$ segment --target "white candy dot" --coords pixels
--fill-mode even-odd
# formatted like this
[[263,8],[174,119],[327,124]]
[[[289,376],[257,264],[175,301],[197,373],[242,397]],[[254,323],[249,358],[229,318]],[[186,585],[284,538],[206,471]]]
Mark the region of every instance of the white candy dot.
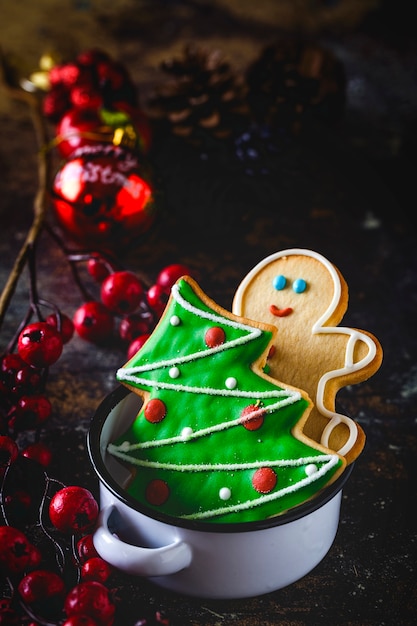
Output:
[[220,499],[224,501],[229,500],[231,496],[231,491],[228,487],[224,487],[220,489],[219,494]]
[[175,367],[170,368],[169,373],[170,378],[172,378],[174,379],[179,377],[180,375],[180,371],[178,367],[174,366]]
[[170,319],[170,323],[172,326],[176,326],[180,325],[181,321],[179,317],[177,315],[173,315]]
[[236,378],[232,377],[228,377],[225,382],[226,387],[230,390],[231,390],[235,389],[237,385],[237,381]]
[[184,427],[181,432],[181,438],[184,440],[189,439],[193,432],[193,429],[190,427]]
[[308,464],[305,469],[305,472],[307,476],[310,476],[317,472],[318,470],[317,466],[313,463],[309,464]]
[[126,451],[130,449],[130,443],[127,441],[125,441],[120,444],[119,449],[123,451]]

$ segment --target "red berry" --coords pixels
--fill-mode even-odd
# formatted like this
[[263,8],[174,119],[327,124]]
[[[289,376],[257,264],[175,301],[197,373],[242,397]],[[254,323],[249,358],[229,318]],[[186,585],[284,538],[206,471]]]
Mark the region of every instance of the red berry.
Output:
[[55,65],[49,70],[48,77],[50,87],[55,88],[59,86],[59,87],[63,87],[63,85],[61,85],[61,77],[60,73],[61,69],[61,65]]
[[119,335],[123,341],[131,342],[134,338],[147,333],[150,329],[151,320],[148,319],[139,314],[133,314],[123,318],[120,322],[119,329]]
[[46,367],[56,362],[62,353],[63,345],[62,338],[55,328],[45,322],[35,322],[26,326],[21,332],[18,339],[18,352],[22,359],[27,363],[36,367]]
[[30,605],[36,602],[46,600],[50,600],[55,597],[64,597],[65,587],[63,579],[57,574],[51,571],[38,569],[31,572],[22,578],[18,586],[18,590],[24,602]]
[[88,616],[95,620],[99,626],[111,626],[114,620],[115,606],[109,591],[102,583],[95,581],[87,581],[77,584],[67,595],[64,604],[64,610],[68,617],[79,615],[83,615]]
[[133,272],[127,271],[118,271],[109,275],[103,282],[101,288],[101,299],[103,303],[107,308],[115,313],[122,314],[126,314],[133,313],[139,306],[142,300],[143,294],[143,286],[140,280]]
[[70,92],[70,98],[71,102],[74,107],[87,108],[94,110],[100,109],[103,105],[103,99],[100,93],[96,90],[92,89],[90,85],[79,85],[72,88]]
[[3,376],[15,376],[16,372],[23,367],[27,366],[26,362],[22,358],[18,353],[10,353],[3,356],[1,360],[1,372]]
[[101,259],[95,258],[93,257],[88,260],[87,265],[87,270],[90,275],[98,282],[102,282],[109,275],[112,270],[106,262]]
[[105,561],[101,557],[97,556],[89,559],[82,565],[81,572],[81,580],[86,581],[96,581],[100,582],[104,584],[108,579],[112,572],[112,567]]
[[60,333],[63,344],[68,343],[71,339],[74,333],[74,325],[72,320],[65,314],[61,313],[59,317],[57,314],[52,314],[47,317],[45,321],[49,324]]
[[6,574],[15,574],[24,572],[33,561],[33,553],[37,551],[23,532],[16,528],[11,526],[0,526],[0,569],[6,572]]
[[68,109],[70,108],[70,103],[68,91],[60,85],[51,89],[43,98],[42,107],[43,113],[52,123],[57,123]]
[[43,373],[42,369],[28,365],[17,353],[6,354],[1,360],[0,379],[0,388],[4,396],[20,396],[24,394],[31,394],[41,389],[43,381]]
[[97,519],[99,509],[98,504],[92,493],[88,489],[78,486],[69,486],[61,489],[52,497],[49,507],[49,516],[52,523],[59,531],[66,533],[85,532],[94,527]]
[[49,447],[42,442],[37,442],[27,446],[21,453],[25,458],[31,459],[37,462],[44,467],[48,467],[52,460],[52,453]]
[[180,264],[172,264],[167,266],[161,270],[157,277],[156,282],[163,290],[169,293],[172,287],[178,279],[185,275],[190,275],[190,270],[186,265]]
[[0,436],[0,477],[2,474],[2,470],[6,469],[6,466],[10,465],[17,459],[19,451],[16,442],[10,437],[5,435]]
[[94,557],[98,557],[99,556],[93,542],[93,534],[87,534],[82,537],[78,540],[76,548],[77,548],[77,554],[79,559],[81,563],[85,563],[88,560]]
[[77,63],[69,62],[64,64],[53,66],[49,72],[49,81],[52,87],[53,86],[60,84],[64,85],[66,88],[70,88],[76,84],[80,77],[81,71],[80,67]]
[[155,312],[159,316],[162,314],[165,308],[168,301],[168,296],[167,292],[163,287],[158,284],[153,284],[149,289],[147,293],[147,300],[149,305]]
[[73,318],[74,325],[76,332],[84,339],[96,343],[103,343],[109,340],[113,334],[114,326],[114,318],[112,314],[102,303],[94,301],[90,301],[85,303],[80,307],[76,311]]
[[128,359],[130,359],[139,351],[146,341],[150,336],[149,332],[141,335],[132,341],[129,346],[128,349],[127,355]]
[[42,387],[42,370],[26,364],[20,369],[16,371],[13,390],[17,395],[30,394],[34,393]]
[[42,394],[36,394],[34,395],[25,395],[20,398],[19,399],[16,406],[15,421],[15,425],[19,430],[35,428],[45,422],[50,417],[52,410],[52,406],[48,398]]

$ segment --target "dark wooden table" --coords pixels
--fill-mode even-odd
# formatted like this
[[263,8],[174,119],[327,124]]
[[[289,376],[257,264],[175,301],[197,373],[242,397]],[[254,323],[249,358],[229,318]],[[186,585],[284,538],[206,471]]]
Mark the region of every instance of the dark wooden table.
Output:
[[[143,580],[115,573],[114,582],[120,599],[117,626],[133,626],[142,614],[158,608],[165,612],[173,624],[256,626],[331,624],[361,625],[414,625],[417,611],[416,459],[417,455],[416,413],[417,357],[416,308],[417,279],[416,231],[411,219],[416,205],[415,180],[416,163],[417,57],[407,24],[389,3],[380,12],[365,14],[357,24],[326,31],[321,20],[317,20],[316,40],[331,46],[345,65],[348,77],[346,114],[341,124],[334,130],[313,125],[287,144],[268,175],[247,176],[229,146],[220,141],[196,149],[170,137],[158,140],[151,157],[163,196],[160,216],[153,230],[120,258],[125,266],[140,273],[151,285],[162,266],[174,262],[186,263],[195,271],[205,292],[222,306],[230,310],[234,292],[246,272],[266,255],[287,247],[307,247],[321,252],[340,268],[350,287],[350,303],[344,324],[373,331],[384,347],[384,362],[378,373],[367,383],[339,391],[338,405],[364,427],[368,441],[344,490],[340,524],[336,539],[328,555],[308,576],[289,587],[261,597],[232,601],[211,601],[173,595]],[[242,67],[264,44],[261,25],[271,40],[280,17],[277,13],[270,25],[260,17],[253,29],[237,13],[234,3],[223,2],[211,10],[202,3],[155,3],[168,14],[147,7],[147,23],[128,21],[129,11],[110,18],[74,5],[72,19],[82,21],[78,49],[100,44],[129,66],[138,87],[153,82],[158,61],[189,37],[189,32],[212,45],[222,44]],[[116,386],[114,371],[126,361],[123,347],[100,348],[75,337],[65,348],[62,358],[50,369],[48,392],[54,412],[41,436],[55,454],[48,472],[66,484],[82,484],[97,493],[97,482],[86,455],[85,440],[90,421],[101,399]],[[34,133],[25,106],[1,101],[0,182],[0,285],[4,284],[30,223],[33,198],[37,188]],[[81,302],[62,252],[44,232],[38,246],[38,282],[43,297],[55,300],[70,315]],[[42,54],[42,35],[57,45],[62,26],[42,13],[42,1],[31,22],[27,15],[12,29],[20,35],[21,55]],[[0,345],[3,350],[28,304],[28,278],[23,273],[1,330]],[[204,10],[210,12],[211,30],[207,27]],[[74,46],[75,30],[65,43]],[[31,434],[21,434],[21,446]],[[170,35],[163,41],[160,28]],[[5,33],[7,48],[14,48]]]

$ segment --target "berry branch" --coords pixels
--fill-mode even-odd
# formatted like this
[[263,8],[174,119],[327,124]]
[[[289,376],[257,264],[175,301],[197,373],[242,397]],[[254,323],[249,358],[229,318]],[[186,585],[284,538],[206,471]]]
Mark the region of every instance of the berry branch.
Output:
[[57,245],[65,256],[70,268],[73,279],[81,294],[84,300],[89,300],[93,297],[87,289],[81,277],[78,269],[80,263],[89,263],[92,265],[100,266],[103,278],[116,270],[119,266],[119,262],[108,253],[94,251],[94,250],[75,251],[70,249],[56,231],[52,228],[48,222],[45,222],[44,229]]
[[[6,593],[0,599],[0,623],[57,626],[113,626],[117,602],[114,590],[110,588],[112,569],[96,552],[92,540],[99,508],[92,493],[80,486],[67,486],[48,475],[46,469],[51,463],[52,453],[41,439],[41,431],[50,415],[52,408],[45,391],[49,367],[60,357],[64,344],[71,339],[74,329],[83,339],[99,343],[111,336],[117,318],[119,339],[129,344],[129,350],[136,351],[149,335],[167,301],[170,289],[179,276],[189,272],[187,267],[177,264],[163,268],[149,289],[134,272],[123,270],[110,255],[99,252],[70,250],[46,220],[51,194],[51,163],[53,142],[49,142],[42,100],[39,95],[15,86],[4,56],[0,50],[1,84],[9,97],[27,104],[30,108],[38,146],[38,187],[33,206],[33,220],[0,298],[0,328],[24,268],[29,270],[29,306],[0,359],[0,582]],[[58,246],[68,262],[74,280],[84,301],[71,320],[54,303],[40,297],[36,264],[38,238],[42,231],[47,233]],[[94,300],[81,277],[78,264],[86,264],[89,273],[99,286],[100,298]],[[35,431],[35,441],[19,451],[16,435],[24,430]],[[150,619],[140,619],[138,624],[169,624],[169,620],[157,610]],[[52,313],[43,314],[44,307]]]

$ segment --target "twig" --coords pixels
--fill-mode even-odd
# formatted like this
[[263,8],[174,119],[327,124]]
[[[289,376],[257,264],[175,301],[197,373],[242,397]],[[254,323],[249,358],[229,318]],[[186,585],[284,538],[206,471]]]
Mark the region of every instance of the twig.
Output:
[[81,279],[78,269],[78,263],[87,261],[93,258],[99,259],[103,263],[110,273],[115,270],[116,267],[120,269],[120,263],[113,257],[108,254],[101,253],[95,251],[81,250],[76,251],[70,250],[62,239],[54,229],[46,221],[44,225],[44,229],[58,246],[61,251],[64,255],[69,264],[74,281],[85,301],[93,299],[93,297],[86,288]]
[[23,90],[10,84],[7,79],[6,64],[4,57],[0,48],[0,85],[9,97],[24,102],[29,106],[39,149],[37,157],[38,173],[38,187],[33,206],[33,221],[7,280],[0,297],[0,328],[4,319],[6,312],[16,288],[20,276],[26,263],[29,252],[36,242],[41,232],[48,209],[48,193],[51,165],[49,152],[44,149],[48,141],[48,135],[44,117],[41,110],[41,103],[37,95]]

